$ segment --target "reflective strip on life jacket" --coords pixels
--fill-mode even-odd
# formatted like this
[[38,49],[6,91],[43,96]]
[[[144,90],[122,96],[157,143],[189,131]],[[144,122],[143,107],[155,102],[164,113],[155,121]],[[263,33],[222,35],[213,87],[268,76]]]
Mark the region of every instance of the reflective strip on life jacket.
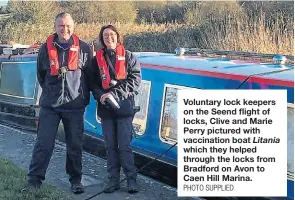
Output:
[[[58,58],[58,54],[57,49],[53,44],[54,35],[50,35],[47,40],[47,45],[49,60],[51,70],[50,74],[53,76],[58,75],[59,65]],[[79,47],[79,40],[77,36],[73,34],[72,37],[74,41],[74,44],[69,47],[68,64],[68,66],[67,66],[69,70],[77,70],[78,68]]]
[[[108,65],[107,67],[106,61],[104,57],[104,53],[103,49],[99,49],[96,54],[96,58],[98,65],[99,70],[103,88],[106,89],[110,88],[110,82],[111,80]],[[126,71],[125,53],[125,49],[124,46],[120,45],[117,45],[116,50],[116,60],[115,69],[116,75],[115,73],[116,80],[119,80],[126,79],[127,76]]]

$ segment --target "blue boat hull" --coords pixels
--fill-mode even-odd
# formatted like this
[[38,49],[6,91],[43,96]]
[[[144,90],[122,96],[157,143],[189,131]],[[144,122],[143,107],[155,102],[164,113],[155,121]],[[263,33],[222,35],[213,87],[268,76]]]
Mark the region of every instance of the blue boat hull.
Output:
[[[286,179],[288,187],[288,199],[294,199],[294,107],[294,75],[293,66],[289,66],[284,70],[279,69],[277,65],[247,64],[237,64],[227,60],[221,60],[193,58],[176,58],[172,55],[148,54],[138,53],[137,56],[142,66],[142,75],[143,79],[142,88],[136,98],[136,103],[141,106],[141,111],[137,113],[133,122],[136,134],[132,142],[132,146],[135,152],[135,162],[139,168],[162,153],[177,141],[177,127],[175,127],[177,120],[177,102],[175,98],[177,91],[183,88],[208,89],[230,89],[234,90],[249,89],[287,89],[287,99],[289,104],[288,111],[288,170],[291,176]],[[0,122],[29,130],[36,130],[36,125],[38,122],[38,101],[41,91],[36,80],[36,56],[26,57],[19,57],[10,58],[0,58],[1,68],[0,103]],[[100,121],[96,114],[97,103],[91,95],[90,103],[85,110],[84,125],[85,133],[83,146],[85,150],[93,154],[101,157],[105,157],[105,150]],[[143,169],[142,173],[176,187],[177,185],[177,147],[175,147],[149,166]],[[59,130],[59,139],[64,142],[64,136],[63,127],[61,123]]]

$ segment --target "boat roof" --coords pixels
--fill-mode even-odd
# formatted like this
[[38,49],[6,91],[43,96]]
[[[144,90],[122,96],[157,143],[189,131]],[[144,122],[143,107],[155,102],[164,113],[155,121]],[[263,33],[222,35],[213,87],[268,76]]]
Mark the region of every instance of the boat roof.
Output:
[[[148,66],[150,65],[161,66],[168,66],[174,68],[186,69],[195,70],[202,70],[212,72],[250,76],[251,75],[262,75],[265,77],[294,81],[294,64],[283,64],[285,65],[263,62],[257,60],[253,60],[249,59],[245,60],[239,59],[217,58],[210,57],[189,55],[179,56],[174,54],[155,52],[135,52],[135,54],[141,64]],[[279,73],[269,73],[271,72],[281,72]]]
[[[213,72],[225,74],[233,74],[245,76],[261,76],[273,79],[285,80],[294,82],[294,62],[293,64],[294,57],[289,57],[291,62],[283,64],[273,61],[275,57],[282,60],[287,58],[281,55],[263,54],[253,54],[246,52],[219,51],[194,49],[186,49],[186,51],[196,52],[193,54],[182,54],[184,55],[158,52],[134,52],[139,61],[144,67],[155,66],[162,66],[172,68],[194,71],[198,71]],[[33,54],[11,55],[0,55],[0,61],[23,61],[23,62],[35,60],[37,59],[37,55],[34,51]],[[31,45],[32,49],[37,48]],[[264,63],[263,59],[268,61]],[[260,60],[256,58],[262,58]]]

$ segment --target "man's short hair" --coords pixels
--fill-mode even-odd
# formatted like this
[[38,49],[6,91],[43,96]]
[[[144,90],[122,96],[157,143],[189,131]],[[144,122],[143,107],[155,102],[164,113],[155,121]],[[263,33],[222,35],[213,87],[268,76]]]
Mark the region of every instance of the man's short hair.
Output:
[[56,23],[57,19],[67,17],[71,17],[73,19],[71,15],[69,13],[63,12],[61,13],[60,13],[55,17],[55,21]]

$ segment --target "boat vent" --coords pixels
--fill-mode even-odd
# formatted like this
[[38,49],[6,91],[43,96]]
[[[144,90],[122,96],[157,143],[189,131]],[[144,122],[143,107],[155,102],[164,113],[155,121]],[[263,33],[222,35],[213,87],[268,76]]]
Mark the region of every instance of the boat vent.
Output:
[[222,58],[234,59],[241,60],[258,60],[262,62],[284,65],[288,63],[294,63],[294,56],[284,55],[271,54],[267,54],[248,52],[227,51],[213,50],[208,49],[192,48],[183,48],[179,47],[175,49],[175,52],[177,56],[190,55],[195,55],[207,57]]
[[176,48],[175,51],[176,55],[181,56],[185,54],[185,48]]
[[288,60],[286,56],[278,55],[277,55],[273,57],[273,63],[276,64],[285,65]]

